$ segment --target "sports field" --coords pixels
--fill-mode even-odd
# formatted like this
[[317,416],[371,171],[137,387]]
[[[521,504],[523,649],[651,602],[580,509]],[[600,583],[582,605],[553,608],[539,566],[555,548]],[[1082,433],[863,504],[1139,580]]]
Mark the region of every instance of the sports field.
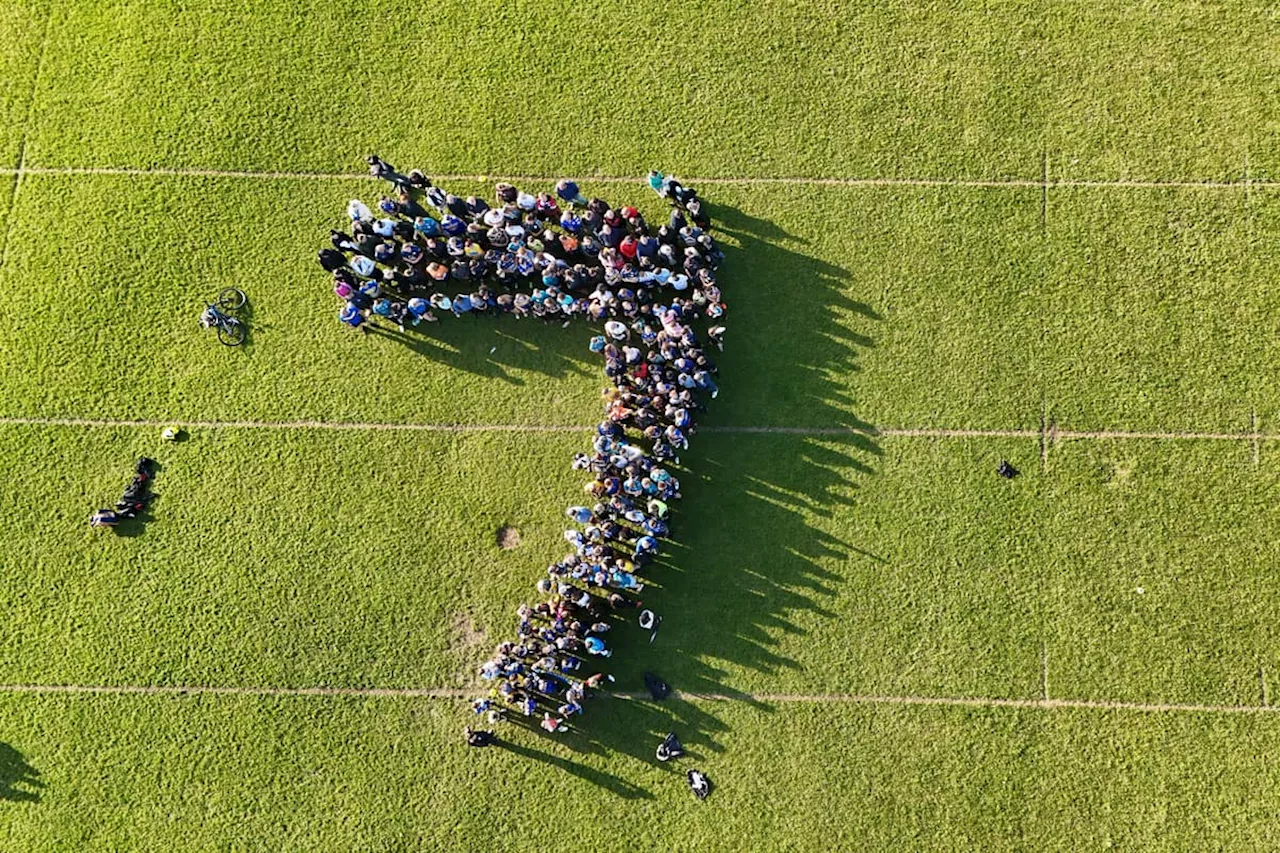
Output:
[[[1280,12],[1261,2],[856,4],[783,0],[528,4],[11,0],[0,8],[0,499],[5,527],[0,593],[0,850],[739,850],[1277,849],[1280,639],[1280,381]],[[315,253],[350,197],[377,198],[361,159],[372,151],[466,195],[507,177],[535,189],[573,175],[586,192],[662,210],[642,181],[648,168],[673,170],[707,197],[727,258],[720,277],[730,309],[719,396],[687,454],[676,535],[644,599],[666,618],[656,642],[624,634],[613,662],[620,697],[594,699],[578,733],[552,740],[515,728],[508,749],[467,750],[460,737],[476,669],[563,545],[563,510],[581,490],[568,458],[587,444],[603,382],[583,328],[469,320],[431,325],[410,344],[344,330]],[[120,489],[140,454],[160,460],[155,518],[132,538],[89,530],[85,518]],[[227,285],[250,294],[251,338],[240,350],[222,347],[195,322],[204,302]],[[655,743],[673,726],[693,754],[680,768],[654,762]],[[680,694],[661,704],[638,698],[644,669],[658,671]],[[688,795],[681,770],[694,763],[718,785],[705,803]],[[518,527],[520,547],[499,549],[496,530]],[[162,442],[168,424],[187,425],[187,442]],[[1002,458],[1022,475],[998,478]]]

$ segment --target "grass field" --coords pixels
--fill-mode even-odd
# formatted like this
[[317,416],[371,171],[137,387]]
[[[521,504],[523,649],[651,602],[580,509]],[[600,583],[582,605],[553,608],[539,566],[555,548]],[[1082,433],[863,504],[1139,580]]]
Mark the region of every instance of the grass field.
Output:
[[[870,4],[743,2],[464,5],[18,1],[0,9],[0,492],[7,527],[0,587],[0,850],[516,850],[568,843],[589,850],[1276,849],[1275,813],[1280,539],[1273,507],[1280,485],[1280,153],[1280,14],[1251,2]],[[476,668],[561,542],[561,513],[580,488],[567,459],[586,442],[602,380],[581,330],[508,322],[443,322],[408,341],[344,334],[313,255],[349,197],[378,192],[357,173],[369,151],[487,193],[480,176],[580,176],[586,189],[658,209],[639,176],[654,165],[701,179],[725,245],[729,327],[720,394],[688,455],[675,537],[644,598],[666,617],[653,646],[637,632],[617,637],[618,697],[596,700],[578,733],[557,742],[517,728],[506,750],[466,750],[459,737]],[[133,538],[93,535],[83,519],[122,486],[138,454],[161,459],[155,519]],[[203,299],[234,283],[252,299],[252,338],[236,352],[219,346],[195,324]],[[673,725],[719,788],[701,804],[651,751]],[[663,704],[634,699],[644,669],[661,672],[682,694]],[[160,425],[190,423],[188,442],[162,444]],[[522,544],[501,551],[495,532],[517,526]],[[1012,482],[994,476],[1001,458],[1022,470]]]

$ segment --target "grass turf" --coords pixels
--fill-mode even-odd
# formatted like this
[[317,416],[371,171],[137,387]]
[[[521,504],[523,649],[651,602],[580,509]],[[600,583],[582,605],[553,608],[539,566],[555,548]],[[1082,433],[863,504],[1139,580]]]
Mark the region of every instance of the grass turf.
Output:
[[[970,5],[909,10],[756,3],[491,9],[322,6],[52,2],[0,11],[0,156],[30,166],[142,166],[347,171],[372,147],[399,165],[460,172],[637,174],[654,164],[707,175],[1200,180],[1276,179],[1275,46],[1262,11],[1246,4]],[[520,756],[462,751],[456,703],[403,700],[8,696],[0,700],[0,737],[41,771],[40,802],[0,803],[0,837],[13,849],[407,849],[449,846],[461,836],[503,849],[568,828],[595,848],[648,846],[877,847],[1274,847],[1265,797],[1276,723],[1268,716],[676,702],[665,708],[611,701],[593,709],[582,750],[519,735]],[[630,690],[650,665],[684,689],[1038,697],[1044,649],[1051,697],[1255,705],[1268,698],[1275,669],[1271,444],[1215,443],[1057,442],[1041,472],[1037,439],[963,441],[706,434],[690,455],[678,540],[648,595],[668,617],[651,655],[634,631],[617,632],[619,681]],[[1274,424],[1276,192],[783,187],[708,187],[727,238],[731,334],[712,425],[1018,427],[1239,431]],[[137,539],[88,536],[80,519],[124,484],[129,457],[158,448],[152,432],[7,426],[0,429],[10,564],[0,587],[12,625],[0,681],[291,686],[458,685],[550,555],[576,481],[564,463],[583,435],[200,432],[164,453],[156,517]],[[410,343],[343,335],[312,254],[350,194],[373,192],[366,182],[26,176],[13,202],[0,290],[0,416],[587,424],[600,380],[580,329],[446,323]],[[702,809],[648,759],[653,740],[673,721],[722,788]],[[230,353],[194,327],[201,299],[232,283],[254,300],[252,346]],[[597,98],[602,62],[565,60],[579,43],[626,66]],[[493,528],[515,520],[525,537],[519,550],[499,552]],[[1025,471],[1007,484],[990,473],[1002,456]],[[604,187],[613,199],[645,196],[640,185]]]
[[[35,82],[49,14],[49,4],[42,2],[24,2],[6,5],[0,11],[0,79],[4,84],[0,91],[0,165],[10,168],[16,166],[24,146],[24,134],[29,125]],[[7,178],[3,181],[5,199],[12,185],[11,179]]]
[[[1047,225],[1040,224],[1040,191],[946,188],[803,188],[756,190],[715,187],[711,193],[726,234],[731,345],[722,360],[725,389],[707,423],[740,426],[880,426],[1038,429],[1046,411],[1062,428],[1245,431],[1252,413],[1278,410],[1267,357],[1274,344],[1255,327],[1274,313],[1270,272],[1257,260],[1280,224],[1280,209],[1267,194],[1214,191],[1057,190],[1050,193]],[[10,416],[255,420],[306,419],[379,422],[588,424],[602,379],[585,348],[586,331],[509,320],[443,322],[408,335],[365,340],[342,326],[313,252],[351,195],[377,193],[369,182],[28,176],[16,199],[0,308],[16,321],[0,341],[0,413]],[[228,284],[243,287],[252,299],[251,346],[228,352],[194,322],[203,301]],[[608,186],[611,198],[643,197],[642,188]]]
[[[709,804],[696,803],[673,768],[656,764],[648,750],[629,756],[586,737],[556,745],[515,731],[510,748],[462,752],[455,747],[462,709],[452,702],[390,700],[103,697],[7,697],[0,701],[0,725],[24,764],[6,751],[5,777],[27,769],[27,781],[5,789],[39,796],[39,801],[3,802],[0,839],[23,850],[222,849],[302,851],[320,849],[394,850],[469,847],[510,850],[572,829],[576,842],[595,850],[628,850],[680,840],[707,850],[741,849],[742,838],[763,849],[825,850],[863,845],[881,848],[1072,850],[1117,847],[1181,849],[1200,846],[1207,837],[1226,848],[1255,849],[1276,843],[1270,803],[1280,723],[1275,717],[790,705],[756,707],[729,703],[682,704],[678,712],[695,718],[712,714],[724,727],[689,741],[690,751],[720,785]],[[653,706],[609,701],[592,710],[617,728],[653,741],[663,722]]]
[[[1047,653],[1052,697],[1254,705],[1280,660],[1268,617],[1278,603],[1268,581],[1276,544],[1266,535],[1265,497],[1277,486],[1273,467],[1253,467],[1246,443],[1068,442],[1052,449],[1048,471],[1039,471],[1036,440],[839,439],[706,435],[691,456],[675,538],[643,598],[668,618],[652,648],[632,625],[610,638],[621,650],[610,664],[622,689],[639,689],[641,671],[660,659],[663,673],[685,690],[1037,698],[1042,692],[1041,655]],[[490,645],[511,631],[512,613],[548,561],[561,554],[559,510],[573,500],[581,478],[564,464],[583,435],[196,430],[187,442],[167,446],[150,430],[10,427],[0,431],[10,495],[10,570],[0,586],[13,640],[0,654],[0,670],[8,683],[431,688],[476,685],[472,672]],[[163,460],[154,519],[120,537],[83,530],[84,509],[108,502],[127,476],[124,460],[145,452]],[[508,523],[522,531],[519,549],[500,551],[495,532]],[[1009,458],[1025,472],[1010,483],[992,474],[998,459]],[[45,508],[39,516],[23,513],[19,502]]]
[[[512,631],[514,608],[551,558],[560,556],[561,512],[579,486],[566,462],[582,436],[497,434],[463,436],[384,433],[198,431],[186,442],[166,445],[155,430],[7,429],[0,435],[7,474],[25,486],[6,498],[21,521],[10,530],[10,555],[23,569],[4,580],[14,639],[1,667],[6,680],[48,683],[399,686],[454,686],[465,683],[491,644]],[[100,537],[83,525],[84,507],[110,505],[131,475],[129,460],[144,453],[161,459],[153,521]],[[519,527],[525,544],[506,552],[497,546],[497,530],[510,523]],[[39,514],[21,514],[18,500],[46,508]]]
[[[664,674],[688,690],[1038,697],[1042,643],[1054,697],[1256,704],[1275,651],[1264,622],[1268,595],[1257,539],[1213,536],[1251,524],[1259,510],[1247,443],[1170,446],[1055,446],[1048,475],[1037,473],[1038,441],[833,440],[705,434],[692,455],[685,532],[649,596],[669,618],[660,638]],[[467,682],[484,636],[506,635],[510,609],[556,548],[557,515],[577,487],[563,464],[584,434],[467,436],[389,433],[283,433],[231,430],[159,450],[172,458],[156,520],[137,543],[50,537],[45,517],[26,516],[8,593],[18,638],[3,664],[8,681],[239,686],[449,686]],[[1208,367],[1195,387],[1212,405],[1188,406],[1167,378],[1219,351],[1246,375],[1260,363],[1231,353],[1236,345],[1263,346],[1236,326],[1208,270],[1253,264],[1251,237],[1266,229],[1267,206],[1250,219],[1237,197],[1183,192],[1110,200],[1120,221],[1136,210],[1145,228],[1078,230],[1074,213],[1054,205],[1046,237],[1033,192],[797,189],[770,195],[725,193],[733,253],[759,262],[745,272],[714,423],[833,425],[873,418],[888,424],[1035,428],[1042,405],[1069,427],[1235,428],[1258,381]],[[582,356],[584,331],[505,324],[442,324],[437,359],[399,343],[340,335],[320,277],[271,210],[286,197],[321,231],[354,183],[184,181],[83,178],[30,177],[18,199],[5,298],[32,318],[6,341],[6,414],[113,417],[587,423],[598,378]],[[74,528],[92,499],[84,483],[118,489],[119,460],[158,446],[151,432],[11,427],[9,458],[21,490]],[[1151,242],[1181,237],[1168,223],[1186,220],[1189,242],[1186,311],[1223,311],[1222,335],[1189,342],[1153,335],[1169,308],[1140,287]],[[203,293],[250,278],[256,332],[251,348],[232,353],[199,336],[186,315]],[[1095,395],[1084,373],[1058,402],[1044,378],[1076,362],[1074,340],[1083,333],[1150,358],[1148,373],[1116,378]],[[1088,263],[1080,257],[1112,260],[1087,267],[1111,288],[1090,301],[1064,283],[1042,295],[1036,286],[1045,269]],[[1152,531],[1131,541],[1117,533],[1112,471],[1141,471],[1130,511]],[[1149,619],[1132,591],[1156,561],[1151,601],[1167,601],[1164,581],[1205,576]],[[1183,536],[1156,522],[1190,512],[1206,478],[1221,484],[1214,510]],[[456,369],[497,339],[524,360],[459,375]],[[530,545],[495,563],[494,528],[516,517]],[[625,633],[616,673],[629,689],[649,662]],[[849,233],[821,229],[824,213],[853,204],[865,211]],[[1225,564],[1259,605],[1246,611],[1215,581]],[[145,257],[109,235],[147,230],[160,239]],[[393,492],[403,507],[431,507],[427,517],[369,512]],[[990,473],[1001,456],[1028,472],[1010,485]],[[1037,325],[1062,298],[1056,318],[1073,323],[1043,338]],[[46,260],[53,245],[73,256],[56,280]],[[64,297],[104,281],[101,297],[78,305]],[[144,329],[149,353],[137,359],[129,329]],[[239,245],[208,269],[207,246]],[[786,281],[807,283],[812,300],[779,289]],[[702,731],[722,724],[702,715],[679,721]],[[104,251],[74,257],[73,245],[87,238]],[[226,529],[243,559],[216,546]],[[1093,321],[1120,306],[1126,311],[1107,327]],[[358,367],[374,357],[379,367],[363,382]],[[802,341],[777,329],[812,329]],[[1112,209],[1097,195],[1075,201]]]
[[[658,163],[674,163],[689,174],[1007,178],[1041,179],[1046,154],[1055,175],[1090,178],[1241,179],[1247,158],[1252,176],[1276,176],[1275,49],[1259,8],[1249,3],[1087,4],[937,4],[916,8],[807,2],[707,2],[577,6],[564,2],[487,10],[481,27],[473,7],[453,1],[414,8],[379,1],[351,8],[316,2],[258,4],[248,21],[237,5],[217,0],[175,6],[111,3],[56,3],[43,89],[30,130],[30,163],[45,166],[185,166],[346,171],[374,141],[391,162],[412,161],[439,172],[540,174],[556,172],[638,174]],[[575,57],[588,44],[593,60]]]

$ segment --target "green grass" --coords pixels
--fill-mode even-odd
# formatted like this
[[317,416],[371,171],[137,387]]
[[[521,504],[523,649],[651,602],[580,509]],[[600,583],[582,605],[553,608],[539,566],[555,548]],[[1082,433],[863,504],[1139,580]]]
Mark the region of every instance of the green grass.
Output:
[[[0,92],[0,165],[10,168],[17,164],[23,145],[23,137],[32,108],[33,89],[49,11],[47,2],[24,2],[16,4],[7,4],[0,11],[0,79],[4,84]],[[6,192],[11,186],[11,180],[3,181]]]
[[[1277,781],[1272,755],[1280,743],[1280,723],[1273,717],[792,705],[755,708],[733,703],[678,704],[674,712],[719,726],[687,744],[720,786],[708,803],[696,803],[675,771],[653,761],[648,749],[626,755],[589,734],[559,745],[516,731],[513,749],[465,753],[455,745],[463,711],[456,703],[392,700],[98,697],[9,697],[0,702],[0,723],[44,787],[15,786],[39,794],[40,802],[5,802],[0,836],[10,848],[27,850],[218,849],[290,851],[446,849],[457,845],[506,851],[526,847],[530,839],[559,837],[571,827],[575,842],[594,850],[630,850],[678,840],[706,850],[739,850],[745,838],[758,849],[1000,849],[1199,848],[1208,839],[1225,848],[1260,849],[1276,844],[1270,793]],[[610,701],[592,709],[595,718],[653,741],[665,715],[652,706]]]
[[1102,424],[1120,424],[1133,429],[1239,432],[1247,430],[1262,387],[1269,385],[1270,364],[1262,358],[1265,340],[1258,332],[1269,280],[1252,276],[1248,265],[1263,243],[1251,232],[1264,212],[1249,208],[1242,193],[1148,191],[1139,195],[1059,189],[1050,195],[1050,257],[1042,298],[1048,338],[1041,352],[1045,388],[1053,419],[1064,428],[1093,429]]
[[1047,15],[1043,34],[1051,56],[1044,95],[1049,104],[1046,137],[1051,178],[1087,180],[1198,177],[1240,181],[1247,172],[1253,179],[1278,177],[1274,145],[1279,127],[1268,93],[1277,83],[1277,43],[1267,29],[1274,24],[1274,12],[1248,3],[1207,4],[1195,2],[1166,5],[1126,2],[1114,4],[1063,3]]
[[[1254,194],[1251,198],[1250,209],[1255,212],[1250,221],[1253,250],[1248,257],[1245,267],[1247,280],[1261,286],[1250,286],[1241,296],[1249,301],[1255,324],[1255,336],[1258,342],[1258,363],[1262,365],[1275,364],[1280,356],[1280,292],[1268,283],[1273,282],[1280,260],[1280,197],[1274,194]],[[1265,429],[1280,423],[1280,385],[1263,370],[1257,380],[1250,384],[1258,403],[1258,416]]]
[[[1054,190],[1042,227],[1039,190],[801,188],[761,191],[716,186],[711,193],[725,226],[732,345],[722,360],[726,389],[707,421],[714,424],[824,427],[871,422],[884,427],[1038,428],[1045,411],[1063,428],[1240,431],[1276,397],[1269,364],[1274,337],[1257,331],[1273,312],[1270,268],[1258,260],[1280,222],[1270,195],[1217,191]],[[303,419],[386,422],[588,424],[602,379],[585,348],[586,331],[510,321],[441,323],[409,338],[365,340],[342,326],[313,252],[351,195],[377,192],[369,182],[166,178],[28,176],[16,199],[0,312],[20,318],[0,341],[0,411],[10,416],[260,420]],[[203,301],[228,284],[246,289],[253,307],[251,347],[227,352],[194,322]],[[642,187],[609,187],[612,198],[640,198]]]
[[[51,96],[41,102],[32,155],[42,164],[159,164],[348,170],[376,132],[387,158],[413,159],[436,171],[541,173],[563,171],[638,174],[659,158],[699,174],[968,174],[1022,176],[1038,174],[1039,139],[1018,132],[1020,122],[1038,119],[1033,65],[1021,62],[1019,31],[1026,27],[1024,7],[1011,7],[986,23],[980,10],[936,16],[869,9],[853,15],[837,4],[705,3],[584,6],[561,3],[492,9],[478,28],[474,7],[455,2],[416,8],[381,2],[350,10],[319,3],[258,6],[251,26],[243,26],[238,6],[216,2],[184,7],[80,4],[64,12],[50,54]],[[73,132],[78,125],[98,129],[91,137]],[[246,56],[271,56],[268,62],[244,63]],[[617,73],[603,72],[601,62],[617,63]],[[579,59],[585,49],[600,62]]]
[[[1035,698],[1042,693],[1041,647],[1048,655],[1053,697],[1252,705],[1259,697],[1259,670],[1280,666],[1269,616],[1279,604],[1269,579],[1276,548],[1267,533],[1266,497],[1277,485],[1273,468],[1254,468],[1246,443],[1070,442],[1053,448],[1048,471],[1039,472],[1036,440],[890,439],[880,442],[707,434],[691,456],[677,536],[644,597],[669,620],[651,651],[634,627],[619,629],[614,672],[630,686],[655,659],[684,690]],[[243,686],[468,687],[487,646],[511,631],[512,613],[548,560],[559,555],[560,512],[582,479],[564,464],[582,435],[195,430],[188,442],[166,446],[150,430],[6,427],[1,433],[8,497],[10,571],[0,586],[13,640],[0,654],[0,670],[8,682]],[[138,538],[101,536],[82,527],[87,509],[109,501],[128,473],[123,461],[144,452],[164,460],[155,516]],[[521,529],[522,547],[505,553],[496,546],[495,531],[508,523]],[[991,474],[999,458],[1011,459],[1025,474],[1009,483]]]
[[[18,569],[0,583],[12,619],[0,669],[9,682],[58,683],[384,686],[451,686],[467,683],[490,645],[513,630],[513,613],[549,560],[559,556],[560,514],[579,482],[566,462],[582,436],[497,434],[463,436],[366,432],[196,431],[187,442],[167,446],[153,430],[7,429],[0,432],[6,479],[23,487],[6,495],[6,511],[21,520],[8,530],[8,554]],[[154,517],[136,537],[99,536],[84,524],[86,509],[112,503],[131,475],[129,460],[145,452],[162,460]],[[519,526],[525,543],[513,552],[498,549],[495,532],[507,523]],[[511,481],[540,487],[513,491]],[[39,514],[21,512],[24,505],[43,507]],[[471,628],[491,639],[470,638]]]
[[1277,604],[1273,572],[1277,557],[1270,498],[1278,486],[1275,464],[1252,466],[1248,444],[1079,442],[1066,445],[1053,453],[1050,485],[1052,525],[1063,533],[1048,540],[1044,584],[1051,616],[1047,638],[1054,695],[1094,698],[1252,704],[1260,701],[1259,667],[1265,668],[1268,685],[1274,684],[1280,650],[1271,618]]
[[[22,185],[12,231],[5,307],[28,319],[3,341],[8,376],[2,398],[11,414],[64,415],[91,412],[104,416],[201,419],[306,419],[413,422],[533,423],[589,423],[603,378],[587,361],[586,332],[543,328],[540,324],[440,323],[409,339],[367,341],[336,322],[336,302],[314,256],[329,227],[339,226],[347,197],[373,186],[353,183],[187,181],[90,178],[82,182],[32,176]],[[204,302],[231,284],[250,294],[252,344],[236,351],[222,347],[196,322]],[[126,235],[150,233],[145,251]],[[51,266],[50,253],[65,260]]]
[[1275,174],[1277,126],[1269,95],[1276,89],[1276,45],[1268,36],[1269,11],[1252,4],[1043,4],[1020,3],[853,7],[832,3],[707,2],[575,5],[563,3],[489,9],[480,27],[473,6],[452,2],[411,8],[382,1],[351,8],[316,2],[258,4],[249,20],[235,4],[207,1],[194,4],[60,3],[55,7],[44,87],[30,131],[32,165],[168,165],[297,170],[347,170],[374,143],[395,163],[412,160],[438,172],[539,174],[567,171],[637,174],[657,163],[674,164],[689,174],[1040,178],[1046,152],[1055,175],[1092,178],[1240,179],[1248,156],[1252,175]]
[[[0,694],[0,783],[13,776],[15,751],[39,773],[38,802],[0,786],[0,847],[6,850],[298,850],[529,849],[563,840],[586,849],[1273,849],[1273,714],[775,701],[779,694],[1051,699],[1253,707],[1273,699],[1278,661],[1274,442],[1231,441],[1050,440],[1043,464],[1039,429],[1236,432],[1278,424],[1280,194],[1273,189],[1048,188],[1037,181],[1279,181],[1275,12],[1247,3],[929,4],[919,9],[808,2],[475,5],[150,3],[53,0],[0,10],[0,166],[186,168],[353,172],[371,149],[400,166],[455,173],[638,175],[655,164],[687,175],[928,178],[1033,182],[1022,188],[733,184],[704,187],[724,239],[730,330],[710,426],[1019,428],[1022,439],[702,433],[686,457],[676,534],[644,597],[667,618],[653,646],[633,625],[615,630],[613,670],[627,692],[652,668],[683,690],[737,696],[733,701],[600,702],[562,743],[514,729],[515,752],[462,748],[463,703],[443,699]],[[0,505],[6,524],[0,683],[259,688],[464,687],[549,560],[561,554],[562,511],[580,487],[567,458],[585,444],[602,380],[586,331],[507,321],[444,322],[406,340],[346,334],[313,255],[349,197],[378,192],[362,180],[33,175],[0,186],[0,417],[583,426],[558,433],[193,428],[188,442],[162,445],[156,429],[0,424]],[[88,532],[86,514],[115,497],[139,453],[162,459],[155,516],[133,537]],[[250,344],[228,351],[195,324],[203,300],[229,284],[245,288],[252,305]],[[674,726],[720,789],[698,805],[651,749]],[[586,188],[660,210],[640,183]],[[494,535],[506,523],[521,529],[521,546],[502,552]],[[1000,458],[1024,472],[1011,482],[993,475]]]

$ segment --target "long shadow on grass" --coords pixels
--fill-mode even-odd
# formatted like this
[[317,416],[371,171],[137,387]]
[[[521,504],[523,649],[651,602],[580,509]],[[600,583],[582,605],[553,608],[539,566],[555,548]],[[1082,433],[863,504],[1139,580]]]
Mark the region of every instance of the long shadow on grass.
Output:
[[589,375],[592,371],[585,342],[590,337],[582,323],[575,322],[568,330],[533,318],[493,317],[489,315],[470,315],[459,318],[447,316],[436,323],[424,323],[401,332],[385,321],[375,322],[367,326],[371,335],[400,343],[414,353],[463,371],[487,378],[497,378],[514,385],[524,385],[524,380],[509,371],[513,369],[538,373],[553,379],[562,379],[571,375]]
[[654,799],[654,794],[622,778],[552,753],[527,747],[513,741],[509,738],[503,738],[498,741],[498,747],[524,759],[542,762],[557,768],[573,776],[587,781],[612,792],[625,799]]
[[[632,620],[620,622],[610,636],[617,693],[642,694],[644,670],[655,671],[683,693],[734,697],[770,714],[771,708],[736,687],[747,675],[755,685],[768,682],[756,676],[802,670],[804,665],[779,651],[781,638],[805,635],[803,623],[834,615],[825,603],[836,595],[843,576],[828,567],[850,561],[876,562],[879,558],[817,526],[856,501],[858,479],[873,475],[880,450],[869,425],[851,413],[856,401],[846,379],[857,372],[858,352],[873,345],[871,331],[880,318],[872,308],[849,297],[850,273],[804,254],[803,241],[768,222],[731,209],[715,209],[712,220],[729,236],[722,278],[731,308],[727,346],[721,362],[721,396],[710,404],[706,424],[681,459],[683,496],[672,523],[675,538],[665,544],[663,558],[645,571],[644,604],[665,617],[654,643]],[[664,732],[675,729],[695,756],[721,752],[728,725],[716,715],[716,703],[675,697],[659,702],[632,698],[595,700],[572,734],[554,736],[556,750],[626,755],[653,766],[683,772],[679,765],[658,765],[653,751]],[[834,428],[835,434],[815,436],[785,430],[785,426]]]
[[[828,605],[843,577],[828,567],[849,560],[876,561],[876,557],[818,527],[819,523],[854,502],[858,479],[871,475],[880,452],[871,427],[854,413],[857,402],[848,378],[857,374],[859,353],[872,346],[878,312],[848,295],[853,288],[851,272],[807,254],[805,238],[742,210],[715,206],[710,213],[727,258],[720,277],[729,307],[727,348],[720,357],[722,395],[712,403],[680,472],[685,497],[672,520],[675,538],[664,546],[664,558],[646,571],[645,604],[665,617],[655,643],[631,621],[620,622],[610,637],[617,692],[640,693],[644,670],[657,671],[679,691],[732,696],[769,710],[738,688],[744,674],[765,675],[800,670],[803,665],[780,651],[782,637],[803,635],[812,616],[832,617]],[[560,379],[573,375],[601,376],[599,360],[588,353],[586,327],[487,317],[446,318],[402,332],[384,325],[373,333],[463,371],[520,384],[516,368]],[[623,754],[658,767],[653,751],[661,735],[670,728],[703,754],[720,751],[727,726],[715,713],[716,704],[675,698],[662,702],[596,699],[573,733],[545,738],[552,753]],[[816,426],[839,432],[815,437],[785,431]],[[596,782],[626,798],[635,794],[605,778]],[[523,720],[531,731],[521,738],[543,739],[535,724]]]
[[39,789],[44,788],[44,783],[39,780],[40,773],[28,763],[20,752],[9,744],[0,743],[0,800],[16,802],[40,802]]

